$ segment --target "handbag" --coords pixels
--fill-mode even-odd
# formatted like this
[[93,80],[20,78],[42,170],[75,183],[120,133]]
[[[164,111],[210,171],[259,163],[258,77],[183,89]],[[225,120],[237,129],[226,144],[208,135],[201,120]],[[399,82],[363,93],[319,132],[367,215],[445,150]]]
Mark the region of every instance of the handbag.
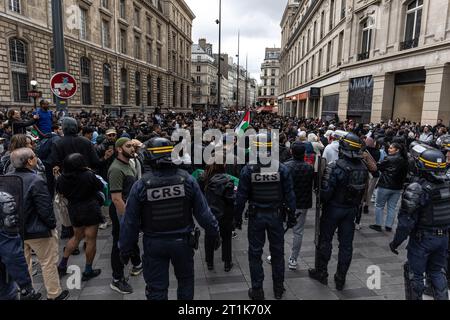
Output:
[[370,173],[375,173],[378,171],[377,164],[375,160],[372,156],[368,151],[364,151],[363,154],[363,158],[362,160],[365,165]]
[[58,193],[56,193],[53,204],[55,215],[63,226],[68,227],[72,226],[68,212],[68,207],[67,209],[68,201],[65,197]]

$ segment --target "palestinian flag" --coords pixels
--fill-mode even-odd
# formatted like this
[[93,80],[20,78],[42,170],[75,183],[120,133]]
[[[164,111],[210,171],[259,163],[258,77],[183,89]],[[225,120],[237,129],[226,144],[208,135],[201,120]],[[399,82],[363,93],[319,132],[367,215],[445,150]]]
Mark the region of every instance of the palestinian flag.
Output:
[[247,111],[241,121],[239,125],[235,128],[235,132],[237,136],[242,136],[250,125],[250,120],[251,122],[250,115],[250,111]]

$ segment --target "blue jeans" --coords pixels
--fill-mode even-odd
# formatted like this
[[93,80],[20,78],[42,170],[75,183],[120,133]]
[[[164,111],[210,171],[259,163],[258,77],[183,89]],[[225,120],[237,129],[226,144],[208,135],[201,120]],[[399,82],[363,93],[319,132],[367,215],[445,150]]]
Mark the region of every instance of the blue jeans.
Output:
[[432,284],[434,291],[435,300],[448,300],[448,287],[446,278],[448,247],[448,236],[438,236],[429,234],[424,236],[419,240],[413,235],[411,235],[407,248],[407,257],[410,269],[409,279],[411,283],[412,299],[421,299],[424,291],[424,273],[426,273]]
[[178,281],[178,285],[177,296],[178,300],[193,300],[194,296],[194,250],[188,244],[188,240],[187,236],[177,236],[161,238],[156,238],[144,236],[143,242],[144,246],[143,265],[143,274],[146,284],[146,295],[148,300],[168,300],[169,274],[169,264],[171,261],[174,268],[175,275]]
[[385,223],[385,226],[392,228],[396,215],[396,208],[399,200],[401,196],[402,190],[394,190],[378,187],[377,191],[376,200],[375,212],[376,216],[376,225],[383,226],[384,208],[387,202],[387,215]]
[[278,285],[284,282],[285,265],[284,258],[284,231],[283,222],[280,216],[275,212],[258,212],[253,216],[249,216],[248,229],[248,238],[249,248],[248,252],[252,289],[259,289],[263,288],[264,272],[262,265],[262,257],[266,236],[266,231],[268,236],[271,259],[273,284]]
[[[12,295],[15,289],[14,281],[21,288],[31,288],[32,284],[24,254],[22,240],[19,235],[10,235],[0,232],[0,260],[3,265],[0,272],[0,299],[15,299]],[[9,276],[7,280],[5,271],[8,273]]]

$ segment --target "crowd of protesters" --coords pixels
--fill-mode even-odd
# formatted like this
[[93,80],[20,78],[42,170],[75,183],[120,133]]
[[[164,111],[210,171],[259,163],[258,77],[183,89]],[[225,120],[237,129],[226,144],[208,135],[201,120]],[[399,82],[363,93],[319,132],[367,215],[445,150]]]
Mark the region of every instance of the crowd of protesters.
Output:
[[[86,263],[82,279],[86,281],[99,275],[102,270],[91,268],[96,252],[96,240],[98,228],[106,229],[112,223],[113,245],[111,261],[113,271],[111,288],[123,294],[130,293],[134,290],[124,277],[124,267],[118,254],[119,218],[124,214],[126,200],[131,187],[147,169],[142,160],[142,147],[144,142],[154,137],[170,137],[176,129],[194,130],[194,121],[201,121],[203,130],[218,129],[223,132],[228,129],[233,129],[241,122],[241,114],[233,111],[161,114],[158,110],[150,114],[136,114],[119,117],[84,111],[59,119],[49,110],[49,103],[43,100],[33,113],[12,109],[0,114],[0,175],[19,173],[25,177],[26,187],[36,191],[25,194],[26,209],[33,218],[24,222],[31,235],[25,238],[25,256],[32,275],[31,251],[35,252],[41,265],[49,298],[67,298],[68,292],[62,292],[54,272],[65,274],[70,255],[79,254],[79,244],[84,239]],[[319,155],[331,163],[338,158],[338,147],[339,131],[353,132],[365,140],[366,151],[377,165],[371,172],[362,211],[368,214],[370,202],[375,202],[376,217],[371,228],[377,231],[392,231],[396,216],[396,209],[408,171],[407,152],[412,141],[420,141],[432,145],[440,137],[447,134],[448,129],[440,120],[432,126],[399,119],[377,123],[361,123],[351,120],[340,121],[337,117],[332,120],[308,119],[268,114],[252,113],[250,126],[257,131],[261,129],[278,129],[280,133],[280,162],[288,162],[291,158],[290,145],[299,140],[303,145],[306,163],[312,166],[311,172],[317,177]],[[223,177],[212,177],[229,171],[221,167],[208,167],[203,178],[211,191],[222,186]],[[57,265],[56,216],[62,226],[61,238],[70,238],[65,247],[61,259]],[[232,269],[230,241],[222,252],[227,270]],[[139,258],[139,248],[136,248],[136,257],[133,262],[132,275],[139,275],[142,270],[142,264]],[[297,237],[293,255],[296,260],[300,247],[303,230],[301,226],[295,231]],[[221,223],[221,233],[231,238],[231,221]],[[212,268],[212,250],[207,248],[207,268]],[[312,205],[308,195],[308,203],[300,209],[306,212]],[[27,197],[39,197],[42,201],[27,201]],[[19,154],[19,160],[10,158],[12,154]],[[23,161],[25,156],[32,156],[32,161]],[[384,209],[387,205],[387,216],[384,220]],[[191,174],[195,168],[189,168]]]

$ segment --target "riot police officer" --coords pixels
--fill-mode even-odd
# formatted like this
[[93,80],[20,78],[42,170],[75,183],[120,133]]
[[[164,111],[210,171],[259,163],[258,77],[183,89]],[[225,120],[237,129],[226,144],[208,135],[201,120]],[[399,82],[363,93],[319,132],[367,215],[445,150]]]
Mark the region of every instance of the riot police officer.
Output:
[[296,223],[295,211],[296,207],[296,200],[293,188],[292,178],[287,167],[272,158],[271,162],[261,160],[271,155],[272,143],[271,134],[261,133],[252,139],[251,151],[257,153],[257,160],[255,164],[248,164],[242,169],[236,198],[235,217],[237,226],[242,226],[242,215],[247,199],[249,203],[248,237],[249,247],[248,253],[252,286],[249,290],[249,297],[254,300],[264,300],[263,286],[264,274],[261,258],[265,241],[265,235],[267,231],[271,256],[273,285],[275,298],[280,300],[284,292],[284,274],[285,270],[284,251],[284,235],[283,220],[284,212],[282,204],[286,203],[288,214],[288,227],[292,228]]
[[[15,199],[18,198],[20,202],[22,197],[13,196],[10,192],[1,191],[0,194],[0,300],[13,300],[17,299],[17,289],[14,283],[17,283],[20,289],[20,300],[40,300],[41,294],[36,292],[33,288],[32,283],[25,258],[23,248],[23,242],[19,234],[20,228],[20,215],[19,210],[21,204]],[[21,180],[16,180],[18,177],[2,177],[6,182],[6,188],[11,187],[15,184],[21,186]]]
[[426,149],[416,144],[411,153],[416,154],[415,161],[418,173],[418,177],[408,185],[403,194],[401,206],[398,218],[398,225],[394,239],[389,245],[392,252],[398,254],[397,248],[409,237],[407,249],[407,262],[404,266],[405,286],[405,295],[407,300],[421,300],[424,292],[424,273],[426,273],[432,285],[434,298],[440,300],[448,300],[448,287],[446,279],[448,246],[448,229],[450,225],[450,210],[448,206],[450,198],[450,180],[446,174],[447,165],[443,154],[439,150],[431,148]]
[[327,268],[332,252],[332,241],[336,228],[338,232],[339,249],[337,270],[334,278],[337,290],[343,290],[345,283],[347,273],[351,263],[353,251],[353,241],[355,226],[355,219],[358,213],[364,195],[366,182],[368,177],[368,171],[362,160],[362,153],[363,143],[359,137],[352,133],[346,133],[339,141],[339,159],[328,164],[323,177],[321,188],[322,215],[320,221],[320,225],[319,240],[316,255],[315,268],[309,270],[309,276],[325,285],[328,285],[328,272]]
[[[449,171],[450,165],[450,134],[446,134],[438,138],[436,143],[440,148],[446,157],[447,167],[447,176],[450,180],[450,169]],[[447,274],[447,283],[450,287],[450,275],[448,271]],[[447,265],[450,266],[450,253],[449,251],[447,260]],[[450,251],[450,236],[449,238],[449,249]]]
[[155,137],[145,143],[145,161],[151,166],[152,170],[144,175],[139,181],[134,184],[127,201],[126,211],[121,225],[119,245],[123,262],[127,264],[134,251],[133,249],[138,240],[140,230],[144,231],[143,242],[143,272],[146,285],[146,295],[148,300],[167,300],[169,283],[169,262],[172,262],[178,282],[178,290],[177,295],[179,300],[192,300],[194,296],[194,247],[198,247],[198,231],[195,236],[191,235],[194,229],[193,214],[201,226],[206,230],[206,234],[216,239],[214,246],[216,250],[220,247],[220,240],[218,222],[211,212],[196,180],[185,171],[180,169],[173,164],[171,157],[173,146],[171,142],[164,138]]

